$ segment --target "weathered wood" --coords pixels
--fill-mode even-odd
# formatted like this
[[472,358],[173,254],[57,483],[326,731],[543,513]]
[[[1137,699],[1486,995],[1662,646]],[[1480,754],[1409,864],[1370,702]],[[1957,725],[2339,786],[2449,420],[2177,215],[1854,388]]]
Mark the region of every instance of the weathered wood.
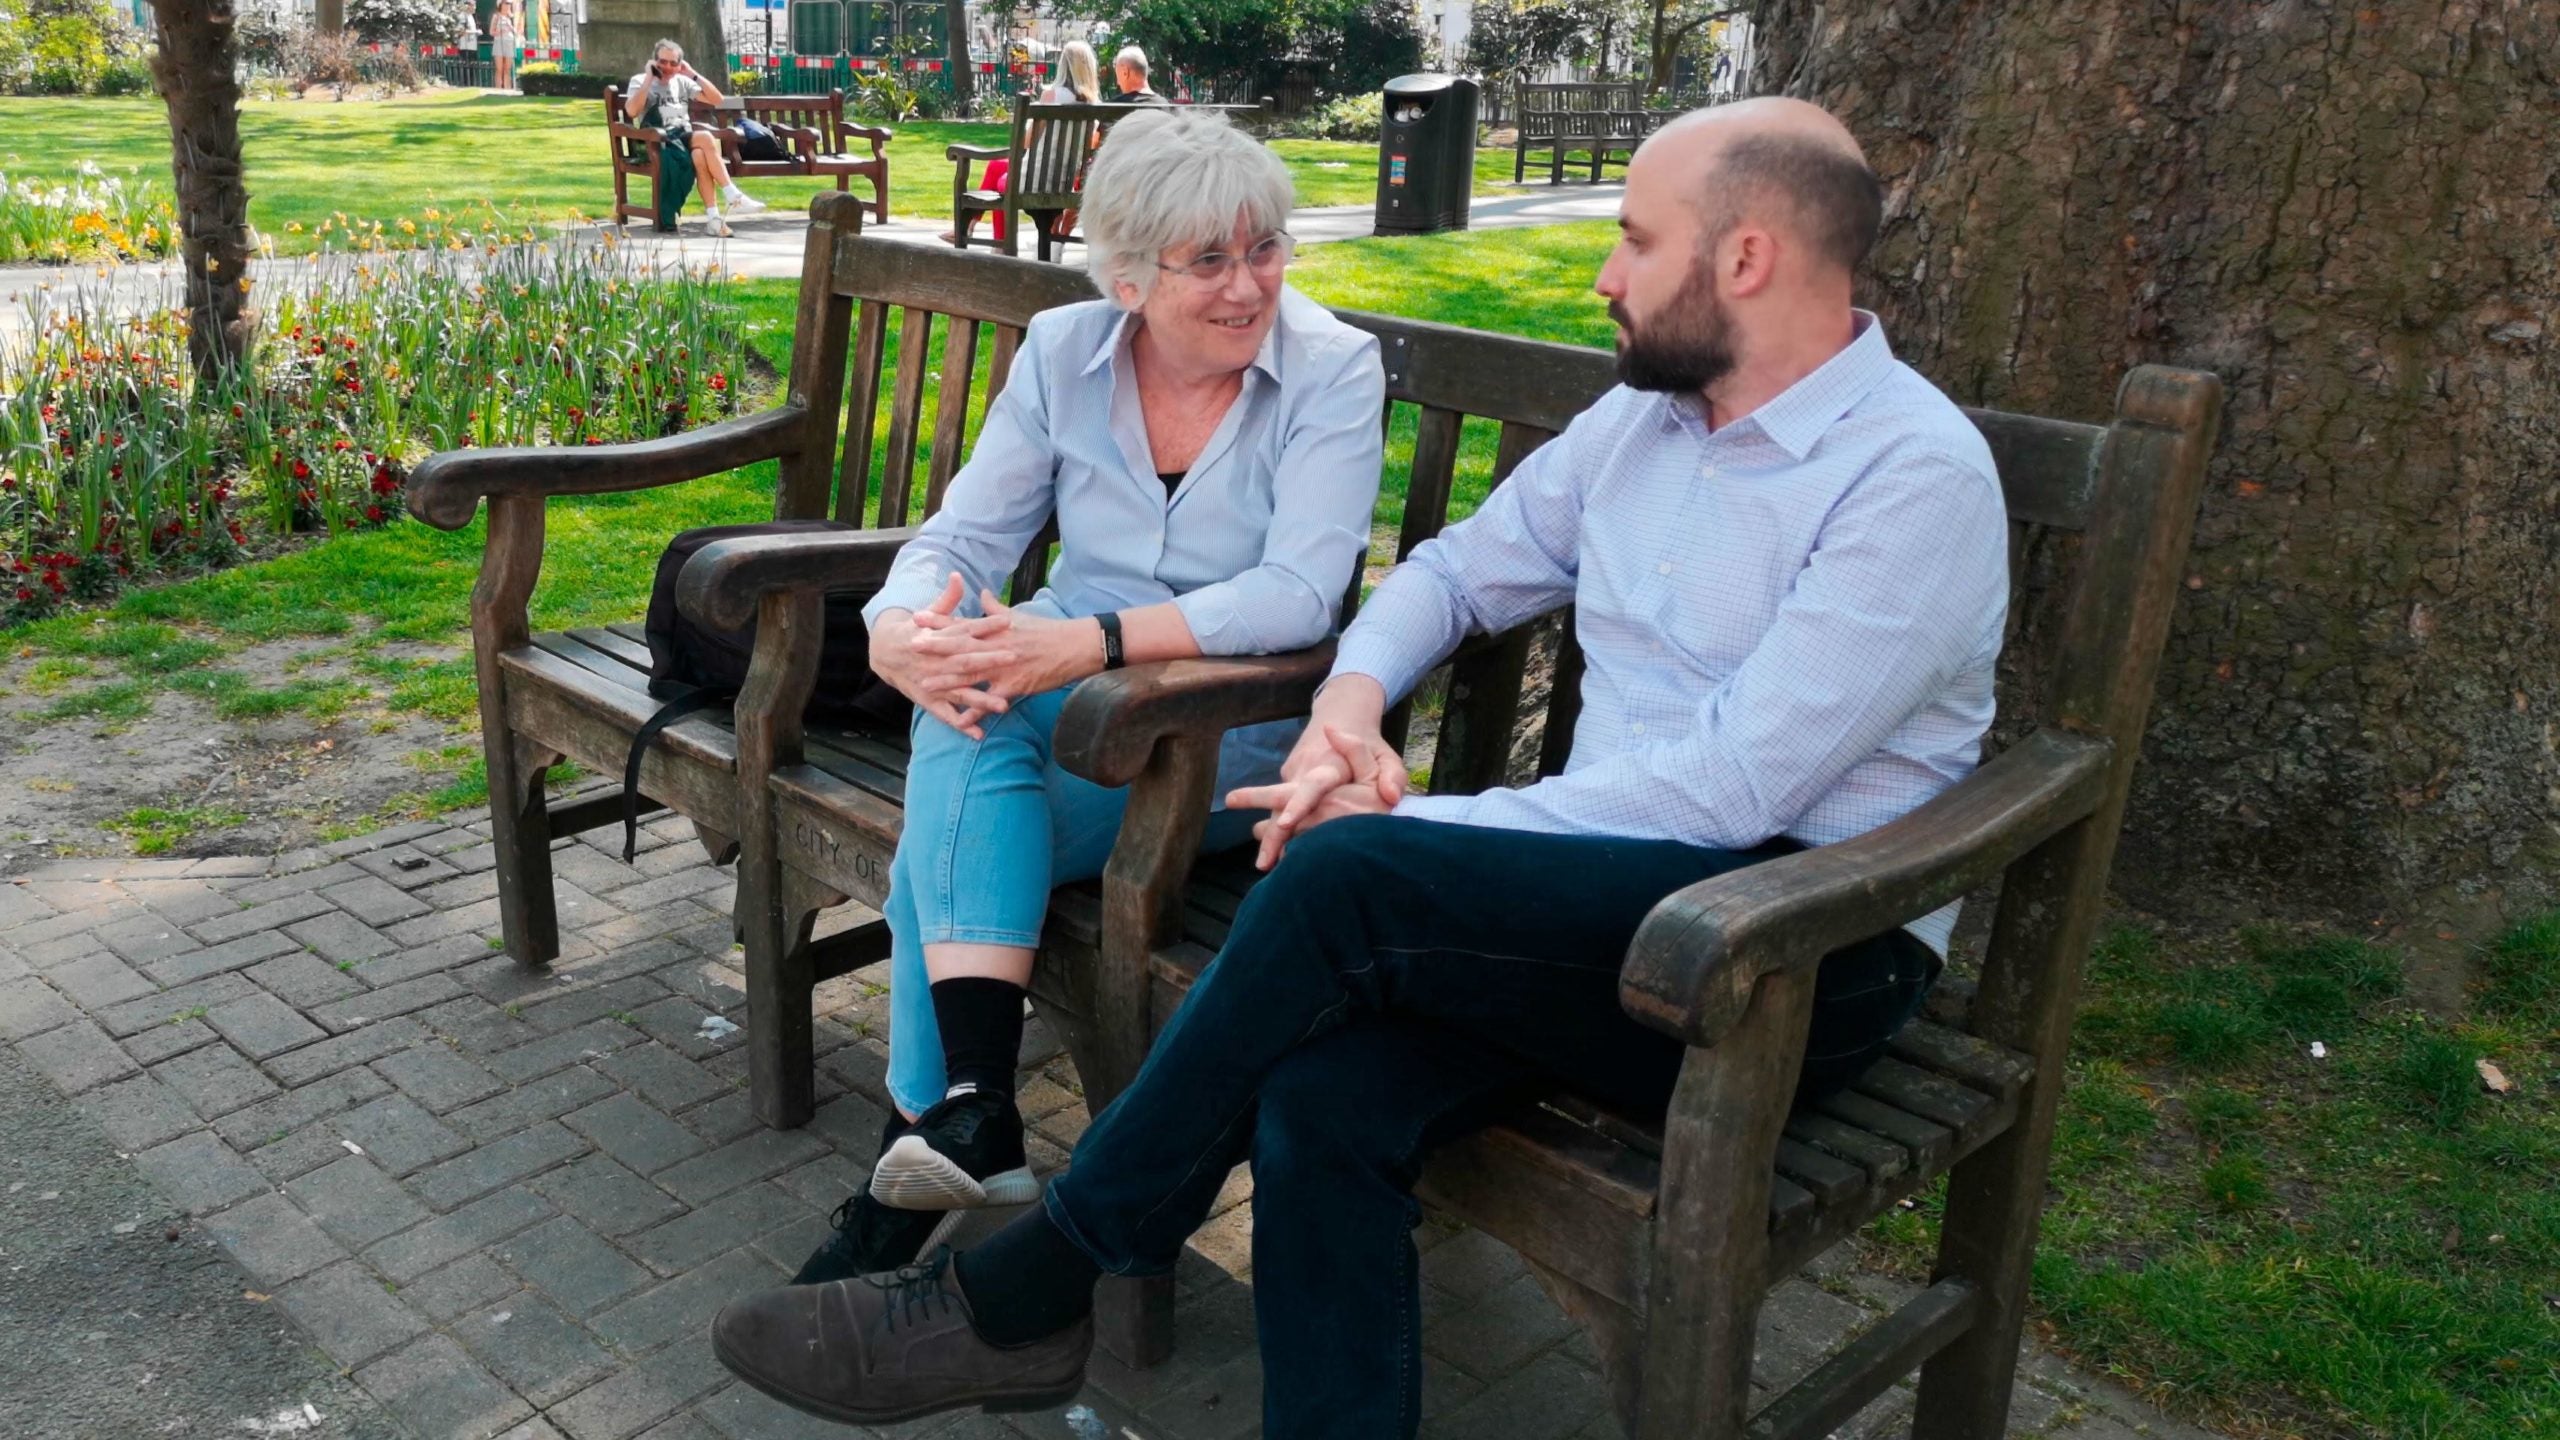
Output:
[[940,509],[944,493],[959,465],[964,444],[980,324],[961,316],[950,325],[944,344],[944,363],[937,398],[936,419],[928,462],[924,514],[928,518]]
[[[624,797],[618,791],[596,794],[581,799],[548,806],[546,812],[546,831],[554,841],[590,830],[621,823],[625,815]],[[643,795],[634,808],[634,814],[644,817],[663,812],[668,807]]]
[[1303,714],[1332,664],[1332,642],[1280,656],[1202,658],[1141,664],[1089,678],[1070,695],[1054,732],[1053,750],[1062,769],[1113,788],[1133,782],[1144,772],[1161,741],[1180,736],[1214,738],[1235,727]]
[[1914,1168],[1933,1174],[1943,1170],[1951,1158],[1956,1137],[1950,1129],[1855,1091],[1843,1091],[1815,1102],[1816,1112],[1903,1147]]
[[1907,1149],[1842,1121],[1821,1114],[1800,1110],[1791,1116],[1782,1133],[1791,1141],[1820,1149],[1861,1166],[1872,1185],[1883,1185],[1910,1171],[1913,1162]]
[[731,629],[746,624],[766,597],[788,590],[815,597],[825,590],[876,588],[885,581],[898,549],[913,537],[913,529],[733,537],[703,547],[688,559],[678,577],[677,600],[682,611],[704,625]]
[[1813,848],[1694,885],[1662,901],[1642,925],[1621,976],[1621,1001],[1636,1018],[1696,1044],[1713,1044],[1731,1026],[1759,976],[1779,969],[1808,969],[1833,950],[1923,916],[1985,883],[2046,838],[2088,813],[2102,792],[2115,751],[2106,740],[2048,728],[2012,747],[1973,775],[1896,821],[1841,843]]
[[801,444],[808,430],[806,411],[789,404],[660,439],[589,447],[499,447],[438,452],[412,470],[405,492],[411,514],[437,528],[456,531],[470,522],[481,500],[509,497],[536,500],[546,496],[621,493],[681,483],[788,454]]
[[858,526],[865,521],[872,459],[874,455],[880,377],[884,361],[887,305],[866,299],[860,302],[854,328],[854,355],[847,375],[848,407],[845,417],[845,442],[838,465],[835,519]]
[[499,657],[528,643],[527,603],[538,575],[545,528],[544,500],[538,496],[508,494],[491,500],[487,547],[470,604],[478,704],[483,732],[504,948],[523,966],[545,965],[558,956],[559,946],[543,792],[544,774],[554,755],[534,734],[521,733],[512,721],[506,677]]
[[833,238],[837,232],[859,233],[860,206],[822,196],[813,205],[810,237],[805,247],[786,402],[803,413],[806,432],[781,462],[776,499],[779,518],[817,518],[826,515],[835,438],[841,413],[851,303],[828,286],[833,257]]
[[1951,1175],[1936,1274],[1967,1279],[1981,1292],[1984,1315],[1974,1330],[1932,1358],[1923,1372],[1914,1434],[1922,1440],[1958,1440],[2004,1424],[2050,1153],[2051,1137],[2082,967],[2104,902],[2105,883],[2193,529],[2197,498],[2219,423],[2222,386],[2210,375],[2146,365],[2125,377],[2105,445],[2079,577],[2067,603],[2052,683],[2049,722],[2107,738],[2110,760],[2100,798],[2086,819],[2049,839],[2009,869],[1971,1018],[1974,1033],[1995,1044],[2035,1057],[2036,1074],[2023,1093],[2020,1119]]
[[907,524],[920,429],[924,382],[936,312],[910,304],[903,313],[898,342],[898,354],[890,412],[890,426],[877,511],[878,525],[886,530]]
[[1916,1365],[1946,1346],[1975,1322],[1980,1310],[1978,1291],[1964,1280],[1946,1279],[1933,1284],[1866,1331],[1754,1417],[1745,1433],[1749,1440],[1824,1440]]
[[748,1064],[752,1107],[760,1120],[775,1128],[797,1128],[815,1113],[811,995],[816,982],[808,944],[817,906],[789,903],[785,869],[780,861],[770,775],[802,759],[802,716],[815,685],[825,620],[821,590],[802,588],[764,590],[757,601],[755,646],[735,710],[741,861],[734,913],[743,946],[750,1023]]
[[2005,1099],[2013,1098],[2035,1074],[2032,1059],[1997,1047],[1974,1036],[1922,1018],[1909,1024],[1889,1043],[1889,1052],[1898,1060],[1954,1078],[1987,1095]]
[[1856,1092],[1948,1128],[1956,1134],[1960,1142],[1976,1139],[1995,1128],[2006,1116],[1995,1102],[1952,1081],[1890,1058],[1879,1059],[1852,1083]]

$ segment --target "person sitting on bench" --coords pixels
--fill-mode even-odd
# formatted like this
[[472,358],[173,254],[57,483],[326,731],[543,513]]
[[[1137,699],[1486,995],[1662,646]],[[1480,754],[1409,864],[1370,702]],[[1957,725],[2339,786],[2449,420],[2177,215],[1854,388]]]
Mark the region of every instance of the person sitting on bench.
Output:
[[[805,1283],[905,1265],[929,1251],[971,1207],[1021,1202],[1034,1196],[1014,1094],[1028,985],[1052,887],[1101,873],[1128,797],[1060,769],[1051,738],[1073,686],[1123,662],[1301,650],[1335,633],[1342,601],[1365,558],[1382,463],[1385,380],[1377,341],[1286,286],[1293,185],[1280,158],[1214,113],[1165,111],[1130,117],[1096,163],[1085,191],[1092,273],[1108,298],[1050,309],[1030,320],[1008,381],[989,406],[979,442],[867,608],[872,668],[916,703],[903,830],[889,871],[891,1116],[871,1179],[836,1212],[837,1232],[802,1268]],[[1228,734],[1219,774],[1226,787],[1274,779],[1303,722],[1284,721]],[[1061,551],[1048,588],[1007,607],[993,593],[1054,515]],[[1250,837],[1250,813],[1213,815],[1205,843],[1225,849]]]
[[[713,1326],[718,1358],[757,1389],[808,1412],[863,1423],[963,1406],[1021,1410],[1065,1402],[1085,1378],[1097,1277],[1168,1271],[1238,1162],[1254,1166],[1253,1269],[1265,1436],[1414,1436],[1422,1367],[1413,1187],[1428,1151],[1559,1085],[1631,1112],[1662,1114],[1686,1050],[1621,1010],[1619,966],[1654,905],[1690,883],[1892,822],[1972,772],[1989,722],[2008,591],[2006,508],[1988,445],[1958,407],[1892,355],[1877,317],[1851,308],[1852,275],[1879,229],[1880,187],[1844,126],[1805,102],[1763,98],[1686,116],[1645,143],[1630,166],[1618,242],[1595,282],[1616,324],[1620,385],[1522,463],[1474,515],[1418,547],[1360,610],[1278,785],[1230,794],[1228,804],[1261,808],[1261,881],[1130,1086],[1095,1119],[1044,1199],[977,1247],[888,1273],[740,1299]],[[1381,714],[1473,633],[1498,633],[1569,605],[1586,660],[1581,718],[1562,774],[1476,795],[1405,795],[1403,761],[1381,736]],[[1818,1094],[1854,1079],[1921,1006],[1954,924],[1954,906],[1831,954],[1820,964],[1801,1085]]]
[[765,210],[767,205],[746,195],[728,174],[715,133],[691,123],[691,104],[698,102],[717,105],[724,95],[685,60],[681,46],[671,38],[657,41],[647,68],[629,81],[625,101],[626,119],[658,128],[667,147],[686,150],[692,162],[711,235],[726,238],[731,232],[722,211],[723,202],[739,214]]

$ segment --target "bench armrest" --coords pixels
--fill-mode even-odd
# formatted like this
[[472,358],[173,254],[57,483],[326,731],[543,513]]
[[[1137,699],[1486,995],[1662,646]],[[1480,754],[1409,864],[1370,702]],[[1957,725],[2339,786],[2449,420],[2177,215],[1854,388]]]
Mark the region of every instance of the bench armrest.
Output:
[[1098,784],[1113,787],[1131,784],[1147,766],[1159,739],[1176,736],[1216,737],[1235,727],[1306,715],[1315,692],[1332,669],[1335,645],[1330,639],[1314,647],[1284,655],[1185,659],[1138,665],[1088,678],[1071,692],[1055,729],[1053,752],[1063,769]]
[[627,492],[685,482],[797,451],[806,428],[807,412],[797,405],[785,405],[668,437],[639,442],[587,447],[500,447],[443,451],[426,459],[412,472],[407,485],[407,505],[412,515],[438,528],[455,531],[470,523],[481,499]]
[[837,133],[841,140],[862,139],[869,141],[875,157],[880,156],[886,147],[894,138],[895,131],[887,127],[866,125],[840,119],[837,123]]
[[946,147],[946,158],[954,161],[977,160],[992,160],[1006,157],[1010,152],[1006,146],[986,146],[963,144],[952,144]]
[[1786,856],[1688,886],[1657,904],[1640,927],[1621,970],[1621,1005],[1634,1019],[1694,1046],[1713,1046],[1740,1019],[1763,975],[1811,967],[1831,951],[1922,917],[1989,881],[2015,859],[2096,809],[2105,791],[2113,746],[2102,738],[2046,728],[2007,750],[1965,780],[1903,817],[1857,837]]
[[655,143],[663,139],[662,132],[654,128],[612,119],[608,124],[608,134],[611,138]]
[[760,601],[766,594],[806,589],[876,589],[885,581],[898,550],[917,533],[914,526],[897,529],[731,538],[708,545],[688,560],[677,581],[678,608],[699,623],[716,628],[740,628],[756,619]]

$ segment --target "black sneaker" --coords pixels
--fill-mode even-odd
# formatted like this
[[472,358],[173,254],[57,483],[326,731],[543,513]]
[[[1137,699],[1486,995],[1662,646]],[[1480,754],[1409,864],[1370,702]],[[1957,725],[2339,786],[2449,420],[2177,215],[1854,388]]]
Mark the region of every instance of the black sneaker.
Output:
[[821,1284],[894,1270],[913,1264],[932,1252],[965,1217],[959,1209],[941,1212],[892,1208],[873,1199],[868,1193],[857,1192],[839,1206],[832,1217],[836,1232],[808,1258],[790,1283],[794,1285]]
[[972,1090],[949,1096],[919,1117],[880,1156],[869,1184],[870,1197],[891,1208],[926,1212],[1029,1203],[1039,1197],[1039,1187],[1026,1162],[1021,1119],[1010,1095]]

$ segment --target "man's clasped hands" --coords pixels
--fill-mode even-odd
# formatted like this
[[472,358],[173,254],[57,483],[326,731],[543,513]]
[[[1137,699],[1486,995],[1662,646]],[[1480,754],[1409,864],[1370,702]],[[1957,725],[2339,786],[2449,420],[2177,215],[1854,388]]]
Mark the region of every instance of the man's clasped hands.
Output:
[[[983,719],[1007,711],[1012,701],[1069,685],[1104,668],[1099,626],[1093,619],[1063,620],[1016,609],[982,591],[979,617],[958,613],[966,590],[955,572],[934,602],[921,611],[890,610],[881,615],[869,638],[872,670],[934,718],[975,739],[984,740]],[[1271,812],[1253,831],[1259,843],[1257,867],[1267,870],[1278,862],[1291,838],[1325,822],[1351,815],[1387,813],[1403,797],[1407,779],[1403,757],[1381,734],[1386,695],[1376,679],[1348,673],[1325,685],[1315,699],[1308,727],[1284,762],[1278,783],[1236,789],[1227,796],[1228,807]]]

